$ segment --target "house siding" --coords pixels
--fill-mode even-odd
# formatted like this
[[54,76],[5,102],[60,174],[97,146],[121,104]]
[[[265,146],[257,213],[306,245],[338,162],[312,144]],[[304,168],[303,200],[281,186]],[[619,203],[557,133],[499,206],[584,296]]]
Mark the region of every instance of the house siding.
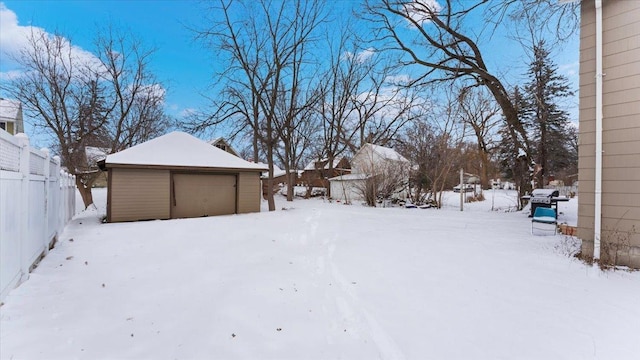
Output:
[[337,201],[342,201],[348,204],[352,203],[354,201],[364,201],[364,197],[362,193],[362,184],[363,180],[331,180],[330,182],[332,198]]
[[[640,268],[640,64],[640,1],[603,1],[603,146],[601,258],[613,260],[618,264]],[[580,99],[579,178],[578,235],[582,240],[582,253],[592,257],[594,250],[595,140],[595,9],[593,1],[582,1],[581,13],[580,62]]]
[[239,214],[243,213],[258,212],[260,211],[261,192],[260,179],[260,173],[252,172],[240,172],[238,175],[238,189],[237,212]]
[[111,168],[109,176],[110,185],[109,192],[109,222],[132,221],[154,219],[170,219],[170,170],[129,169]]

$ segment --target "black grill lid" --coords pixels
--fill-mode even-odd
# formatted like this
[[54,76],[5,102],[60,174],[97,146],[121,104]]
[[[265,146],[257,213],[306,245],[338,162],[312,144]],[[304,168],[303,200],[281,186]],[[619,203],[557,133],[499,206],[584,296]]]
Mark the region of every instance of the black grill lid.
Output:
[[531,196],[534,197],[557,197],[559,196],[559,192],[557,190],[553,189],[534,189]]

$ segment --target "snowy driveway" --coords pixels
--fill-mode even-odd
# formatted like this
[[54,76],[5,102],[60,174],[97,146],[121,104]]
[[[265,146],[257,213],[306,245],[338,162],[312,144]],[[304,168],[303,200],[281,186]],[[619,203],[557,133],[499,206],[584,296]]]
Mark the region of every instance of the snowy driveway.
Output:
[[453,210],[377,209],[326,203],[318,200],[301,200],[290,204],[281,201],[278,208],[293,207],[285,211],[194,219],[112,224],[100,224],[96,213],[87,213],[71,223],[60,242],[25,283],[11,293],[1,308],[0,358],[5,359],[100,359],[104,358],[153,359],[477,359],[633,359],[640,353],[640,273],[600,272],[564,255],[572,245],[564,236],[531,237],[529,220],[524,213],[496,213],[478,209],[461,213]]

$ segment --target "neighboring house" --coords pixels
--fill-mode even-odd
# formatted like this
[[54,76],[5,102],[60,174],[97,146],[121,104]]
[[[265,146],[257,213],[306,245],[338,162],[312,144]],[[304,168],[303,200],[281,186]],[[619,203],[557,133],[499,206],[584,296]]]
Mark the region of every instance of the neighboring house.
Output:
[[94,172],[95,171],[99,172],[98,176],[93,182],[92,187],[107,187],[107,173],[98,169],[98,162],[105,160],[111,149],[99,147],[87,146],[86,145],[85,149],[86,165],[86,171]]
[[[578,237],[582,239],[582,254],[595,257],[611,263],[640,268],[640,1],[601,1],[585,0],[581,2],[579,136]],[[598,56],[598,39],[602,39],[602,58]],[[597,24],[601,10],[601,34]],[[597,139],[602,139],[600,146]],[[599,11],[596,4],[601,6]]]
[[224,138],[221,137],[216,139],[208,141],[208,143],[237,157],[241,157],[239,155],[235,150]]
[[334,159],[332,169],[330,170],[330,164],[328,159],[316,159],[310,162],[304,169],[300,177],[300,180],[302,184],[308,187],[318,187],[329,188],[329,179],[338,176],[351,173],[351,166],[347,158],[342,157],[340,158]]
[[408,184],[410,164],[408,160],[391,148],[381,146],[367,143],[360,148],[354,155],[351,162],[351,175],[338,176],[330,179],[331,185],[331,197],[334,199],[349,202],[363,199],[363,189],[365,188],[367,179],[375,177],[377,192],[386,192],[389,197],[401,199],[406,199],[407,195],[406,184]]
[[[286,171],[281,169],[274,165],[273,183],[273,187],[272,192],[275,193],[281,189],[282,185],[287,183]],[[266,199],[268,194],[268,189],[267,180],[269,175],[268,171],[262,173],[261,180],[262,178],[262,190],[263,198]],[[290,172],[294,177],[294,184],[297,184],[299,178],[297,170],[290,170]],[[266,167],[268,167],[267,164],[262,164]]]
[[13,135],[24,132],[24,127],[22,107],[21,103],[19,101],[0,98],[0,129],[7,131],[9,134]]
[[331,196],[332,199],[350,204],[352,201],[363,200],[363,195],[362,191],[364,182],[370,177],[370,175],[359,173],[348,174],[330,178]]
[[108,171],[107,221],[111,222],[196,217],[254,212],[260,212],[260,175],[266,168],[262,165],[248,162],[185,133],[173,132],[117,153],[108,155],[103,165]]

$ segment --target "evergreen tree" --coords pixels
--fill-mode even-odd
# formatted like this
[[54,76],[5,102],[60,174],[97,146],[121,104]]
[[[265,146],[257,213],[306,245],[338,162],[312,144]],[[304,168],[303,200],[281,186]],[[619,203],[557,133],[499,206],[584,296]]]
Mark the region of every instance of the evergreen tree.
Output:
[[533,150],[533,157],[537,165],[535,174],[536,186],[541,187],[548,183],[549,176],[562,169],[573,165],[576,160],[570,148],[571,136],[569,114],[559,106],[563,99],[573,95],[566,77],[558,73],[558,67],[550,58],[550,53],[543,40],[533,48],[534,58],[527,73],[528,80],[523,89],[524,94],[521,112],[521,118],[530,130]]

